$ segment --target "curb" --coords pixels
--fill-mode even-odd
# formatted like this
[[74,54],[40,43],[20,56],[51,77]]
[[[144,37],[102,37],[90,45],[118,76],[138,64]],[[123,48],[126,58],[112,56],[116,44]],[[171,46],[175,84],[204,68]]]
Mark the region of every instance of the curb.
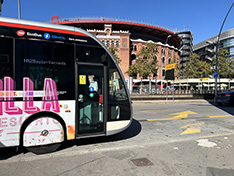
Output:
[[132,103],[133,105],[140,104],[207,104],[214,103],[214,101],[212,100],[196,99],[191,99],[193,100],[189,99],[191,100],[173,100],[175,101],[171,100],[144,100],[146,101],[138,100],[133,100]]

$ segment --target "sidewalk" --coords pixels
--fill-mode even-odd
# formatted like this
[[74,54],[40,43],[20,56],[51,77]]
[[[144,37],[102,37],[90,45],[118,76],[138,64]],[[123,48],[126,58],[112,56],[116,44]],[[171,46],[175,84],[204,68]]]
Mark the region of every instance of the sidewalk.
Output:
[[172,101],[174,100],[168,100],[164,99],[166,100],[132,100],[133,104],[133,105],[140,104],[205,104],[214,103],[214,100],[212,99],[204,100],[206,99],[183,99],[177,100],[179,99]]
[[170,95],[160,94],[155,95],[139,94],[132,94],[130,96],[133,103],[134,104],[147,104],[151,103],[158,104],[201,104],[214,103],[214,98],[212,94],[177,94],[173,96],[174,95],[168,94]]

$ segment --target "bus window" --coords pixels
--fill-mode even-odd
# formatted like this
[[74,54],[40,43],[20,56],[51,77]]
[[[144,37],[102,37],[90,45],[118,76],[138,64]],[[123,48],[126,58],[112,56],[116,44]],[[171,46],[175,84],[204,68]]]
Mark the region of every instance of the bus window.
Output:
[[123,82],[120,76],[119,72],[113,62],[114,61],[109,60],[109,99],[108,110],[109,114],[108,117],[108,121],[123,120],[129,120],[130,118],[130,105],[127,93],[124,87],[125,87]]
[[2,79],[6,76],[13,77],[13,39],[9,38],[0,38],[0,65],[1,63],[0,72],[0,79]]
[[126,91],[125,91],[123,83],[117,70],[113,69],[115,70],[110,71],[109,88],[109,94],[112,99],[116,101],[116,100],[118,101],[119,99],[119,101],[123,100],[127,100],[127,98]]
[[101,63],[102,61],[101,59],[104,54],[105,56],[105,52],[106,53],[104,49],[99,47],[95,47],[79,46],[77,44],[76,50],[77,56],[76,56],[79,62],[96,63]]
[[23,87],[22,83],[23,81],[22,77],[29,77],[33,81],[34,85],[34,90],[43,90],[44,82],[44,78],[51,78],[56,84],[57,89],[58,93],[58,99],[62,100],[71,99],[76,99],[74,94],[75,90],[74,81],[74,54],[73,45],[58,43],[47,42],[28,40],[24,40],[16,39],[16,74],[17,88],[19,91]]

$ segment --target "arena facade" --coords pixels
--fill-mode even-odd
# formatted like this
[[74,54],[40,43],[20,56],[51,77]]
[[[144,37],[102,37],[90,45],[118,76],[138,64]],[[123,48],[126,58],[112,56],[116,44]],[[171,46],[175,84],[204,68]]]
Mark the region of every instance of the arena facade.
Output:
[[[141,22],[137,22],[129,20],[117,19],[118,18],[91,17],[85,18],[87,17],[73,18],[59,19],[59,16],[53,16],[51,22],[57,24],[68,25],[78,27],[88,31],[98,38],[100,41],[104,43],[106,47],[114,47],[118,48],[119,54],[121,61],[119,65],[125,77],[126,81],[128,81],[129,77],[126,72],[133,61],[135,60],[138,53],[145,44],[147,42],[152,42],[157,43],[158,47],[158,51],[156,55],[158,62],[158,67],[157,82],[164,82],[165,72],[165,65],[169,64],[173,59],[180,60],[179,51],[182,45],[182,40],[180,36],[170,30],[153,25],[146,24]],[[145,80],[153,79],[155,75],[152,75]],[[138,82],[140,77],[135,77],[134,82]]]

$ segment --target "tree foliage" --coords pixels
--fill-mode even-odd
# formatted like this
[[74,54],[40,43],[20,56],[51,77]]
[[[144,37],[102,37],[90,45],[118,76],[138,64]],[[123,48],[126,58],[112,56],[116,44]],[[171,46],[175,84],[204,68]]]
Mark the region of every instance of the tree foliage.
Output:
[[182,75],[180,62],[179,58],[173,58],[171,63],[175,63],[175,69],[174,74],[176,78],[180,78]]
[[136,62],[131,65],[126,73],[130,76],[133,76],[139,74],[140,77],[142,78],[147,77],[151,74],[152,74],[156,75],[158,70],[156,52],[157,54],[157,44],[153,43],[146,43],[142,48],[137,55]]
[[[190,55],[190,61],[186,63],[185,69],[182,74],[183,74],[182,77],[185,78],[197,78],[208,77],[209,75],[213,76],[215,70],[216,60],[215,56],[212,57],[212,61],[211,63],[207,63],[207,62],[201,60],[199,55],[195,54],[194,53],[191,57]],[[220,78],[228,78],[233,79],[234,77],[234,58],[230,58],[228,59],[225,57],[228,53],[229,52],[225,49],[220,49],[219,51],[218,49],[217,60],[217,70]]]
[[199,78],[208,77],[211,73],[211,65],[205,61],[200,60],[200,56],[196,54],[192,54],[194,55],[190,56],[190,61],[187,62],[185,68],[185,70],[183,72],[183,77],[186,78]]
[[226,73],[227,71],[227,78],[232,79],[234,78],[234,57],[233,57],[229,59],[228,58],[227,63],[228,67]]
[[117,62],[119,65],[121,61],[121,60],[118,54],[118,49],[114,47],[110,47],[108,48],[111,53]]
[[[232,65],[230,61],[232,60],[228,61],[229,60],[224,57],[228,54],[228,51],[225,49],[220,49],[219,51],[218,49],[217,64],[217,70],[219,74],[220,78],[224,78],[228,77],[229,64]],[[212,59],[212,66],[215,71],[216,60],[215,55]]]

